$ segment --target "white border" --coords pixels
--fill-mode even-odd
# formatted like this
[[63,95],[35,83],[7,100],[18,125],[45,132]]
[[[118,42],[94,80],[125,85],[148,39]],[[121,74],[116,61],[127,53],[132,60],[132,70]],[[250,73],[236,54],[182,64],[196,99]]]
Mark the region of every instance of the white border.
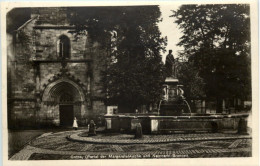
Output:
[[[259,93],[258,86],[259,84],[258,61],[258,7],[257,0],[249,1],[251,0],[227,1],[202,1],[161,1],[157,2],[153,1],[150,2],[146,1],[114,1],[106,2],[108,1],[66,2],[59,1],[55,2],[44,1],[38,2],[1,2],[1,38],[2,70],[2,131],[3,139],[2,143],[3,149],[2,158],[3,156],[4,166],[20,166],[24,165],[28,166],[33,165],[31,166],[46,165],[44,166],[53,165],[57,166],[74,165],[141,165],[200,165],[198,166],[207,165],[216,165],[229,166],[234,165],[238,166],[251,165],[258,165],[258,160],[259,150],[258,143],[259,137],[258,133],[259,129],[258,97]],[[6,20],[5,16],[8,10],[14,7],[34,7],[67,6],[117,6],[140,5],[166,5],[168,6],[180,4],[208,4],[210,3],[220,3],[224,4],[231,3],[250,3],[251,19],[251,25],[252,67],[252,78],[253,106],[252,111],[253,123],[253,157],[243,158],[206,158],[172,159],[134,159],[120,160],[121,159],[114,160],[84,160],[80,161],[76,160],[56,161],[8,161],[8,147],[7,138],[8,134],[7,127],[7,98],[4,96],[7,96],[7,74],[6,43]]]

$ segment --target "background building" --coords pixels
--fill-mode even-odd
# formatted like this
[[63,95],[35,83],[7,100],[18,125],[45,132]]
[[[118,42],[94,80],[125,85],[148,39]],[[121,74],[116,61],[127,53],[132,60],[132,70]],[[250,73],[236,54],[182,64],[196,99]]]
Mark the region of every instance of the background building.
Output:
[[[98,43],[90,41],[87,33],[76,36],[70,31],[74,29],[74,26],[70,24],[69,16],[74,13],[69,12],[68,8],[31,8],[29,13],[31,18],[25,22],[14,31],[8,32],[8,115],[8,121],[9,127],[23,127],[30,126],[39,127],[47,125],[60,126],[71,126],[75,116],[78,120],[79,124],[83,125],[87,123],[86,119],[93,118],[99,115],[105,114],[106,108],[103,102],[104,96],[99,84],[100,78],[100,72],[104,66],[104,62],[107,52],[101,49]],[[13,22],[19,21],[19,15],[15,14],[20,9],[14,9],[8,13],[7,20],[8,25]],[[23,9],[23,12],[27,11]]]

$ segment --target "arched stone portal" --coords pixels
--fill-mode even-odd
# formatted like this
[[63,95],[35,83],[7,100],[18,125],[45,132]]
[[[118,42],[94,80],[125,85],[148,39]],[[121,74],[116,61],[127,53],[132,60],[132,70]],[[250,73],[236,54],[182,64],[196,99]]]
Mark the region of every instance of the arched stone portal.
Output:
[[79,120],[83,118],[85,114],[85,97],[83,89],[77,84],[73,81],[67,78],[61,78],[49,84],[45,89],[42,96],[42,100],[41,109],[39,114],[39,118],[45,121],[45,122],[54,124],[60,126],[72,126],[73,120],[75,116]]

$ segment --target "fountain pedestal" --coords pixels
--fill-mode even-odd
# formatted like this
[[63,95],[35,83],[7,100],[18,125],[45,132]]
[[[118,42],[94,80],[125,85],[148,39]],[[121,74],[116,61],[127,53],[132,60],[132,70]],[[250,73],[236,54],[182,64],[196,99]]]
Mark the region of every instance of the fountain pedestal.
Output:
[[167,77],[165,81],[163,87],[164,85],[164,101],[169,102],[175,101],[177,100],[178,92],[178,86],[179,80],[175,78],[171,77]]
[[184,97],[183,96],[183,90],[179,88],[182,85],[179,85],[179,80],[173,77],[167,77],[164,83],[164,99],[161,104],[160,109],[160,115],[165,116],[181,116],[186,107],[185,103],[183,101]]

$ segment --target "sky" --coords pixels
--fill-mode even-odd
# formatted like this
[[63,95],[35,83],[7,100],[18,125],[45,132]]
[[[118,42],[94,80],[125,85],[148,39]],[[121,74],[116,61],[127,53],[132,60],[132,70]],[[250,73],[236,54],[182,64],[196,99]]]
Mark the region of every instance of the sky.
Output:
[[167,36],[168,42],[166,49],[167,51],[164,53],[162,53],[163,57],[162,58],[163,62],[165,62],[166,56],[168,54],[168,50],[172,49],[170,50],[174,51],[172,53],[174,56],[174,58],[177,58],[177,52],[181,50],[183,49],[177,45],[178,41],[179,43],[179,39],[182,35],[182,33],[180,29],[178,29],[178,27],[176,23],[174,23],[175,19],[174,17],[168,17],[174,13],[170,10],[176,10],[181,6],[177,5],[168,5],[166,6],[160,6],[161,13],[162,13],[161,17],[163,18],[163,21],[159,23],[159,28],[161,32],[163,37],[166,36]]

